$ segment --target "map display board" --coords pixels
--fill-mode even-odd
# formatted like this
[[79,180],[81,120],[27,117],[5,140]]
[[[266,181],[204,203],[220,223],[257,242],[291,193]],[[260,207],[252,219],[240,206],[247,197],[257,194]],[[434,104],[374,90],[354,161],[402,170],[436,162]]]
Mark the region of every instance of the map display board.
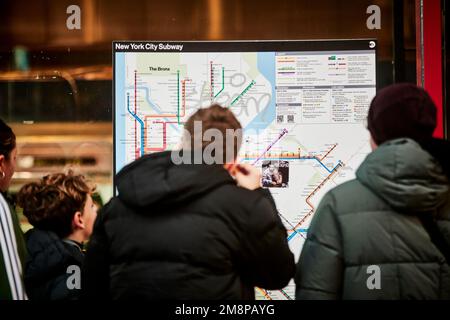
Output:
[[[365,126],[369,104],[376,92],[376,40],[300,41],[202,42],[113,42],[114,84],[114,168],[116,174],[124,166],[145,154],[178,148],[184,124],[192,113],[201,108],[217,103],[232,110],[243,126],[243,143],[239,156],[240,161],[253,164],[262,169],[262,185],[271,191],[281,218],[288,232],[289,245],[298,260],[308,227],[322,196],[336,185],[354,178],[355,171],[370,150],[368,132]],[[285,289],[270,291],[256,289],[258,299],[295,299],[295,288],[293,280]]]

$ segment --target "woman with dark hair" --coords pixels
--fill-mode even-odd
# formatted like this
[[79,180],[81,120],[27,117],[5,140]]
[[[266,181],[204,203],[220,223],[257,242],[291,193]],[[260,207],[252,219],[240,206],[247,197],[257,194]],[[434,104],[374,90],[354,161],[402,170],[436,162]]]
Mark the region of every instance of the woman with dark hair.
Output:
[[84,259],[83,242],[89,239],[96,216],[96,206],[91,197],[94,189],[85,179],[82,175],[75,175],[71,170],[67,174],[59,173],[46,176],[39,181],[24,185],[19,192],[17,199],[18,205],[22,207],[25,215],[34,227],[25,234],[28,252],[25,270],[25,284],[30,300],[70,300],[77,299],[80,292],[79,288],[80,279],[75,278],[80,275],[81,267]]
[[18,219],[10,203],[7,202],[6,192],[10,185],[15,168],[16,156],[17,152],[15,135],[10,127],[0,119],[0,250],[0,300],[22,300],[26,299],[26,294],[24,289],[22,277],[23,263],[26,251],[23,238]]

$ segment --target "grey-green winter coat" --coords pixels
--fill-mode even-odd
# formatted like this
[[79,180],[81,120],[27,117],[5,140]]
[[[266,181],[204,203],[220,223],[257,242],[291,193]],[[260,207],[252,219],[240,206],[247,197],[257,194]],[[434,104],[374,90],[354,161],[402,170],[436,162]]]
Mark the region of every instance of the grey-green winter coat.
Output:
[[450,244],[450,219],[449,182],[437,160],[424,150],[414,141],[407,139],[396,139],[381,145],[368,156],[356,172],[356,178],[333,189],[324,196],[312,221],[298,264],[295,278],[297,299],[450,299],[450,269],[443,255],[431,241],[429,235],[419,220],[418,215],[433,215],[446,241]]

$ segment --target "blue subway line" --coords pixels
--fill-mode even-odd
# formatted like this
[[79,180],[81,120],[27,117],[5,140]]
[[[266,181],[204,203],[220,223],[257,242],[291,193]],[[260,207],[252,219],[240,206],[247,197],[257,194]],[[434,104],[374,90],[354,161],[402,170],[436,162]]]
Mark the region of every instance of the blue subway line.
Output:
[[[341,161],[339,160],[337,165],[331,170],[326,166],[317,158],[306,157],[294,158],[280,158],[276,157],[278,158],[261,158],[260,161],[263,160],[304,160],[315,160],[324,168],[331,174],[341,163]],[[254,158],[243,158],[243,160],[251,160]]]
[[288,236],[287,240],[289,241],[297,234],[301,235],[301,233],[307,233],[308,229],[296,229],[298,230],[294,230],[294,232],[289,236]]
[[298,234],[301,235],[302,231],[303,233],[307,233],[307,229],[296,229],[298,230],[294,230],[292,234],[289,237],[288,235],[287,241],[289,241]]
[[[331,174],[341,163],[341,162],[342,161],[338,160],[338,164],[331,170],[326,166],[317,158],[316,157],[312,158],[304,157],[300,157],[299,160],[315,160]],[[291,160],[293,160],[292,158]]]
[[144,122],[135,114],[130,110],[129,95],[129,93],[127,93],[127,108],[129,113],[140,123],[141,129],[141,140],[140,155],[143,156],[144,154]]
[[[137,89],[140,90],[144,90],[145,92],[145,99],[149,106],[158,113],[162,113],[162,111],[158,105],[152,101],[150,99],[150,90],[149,88],[144,86],[142,87],[138,86]],[[175,125],[170,123],[168,125],[177,131],[179,131],[179,127]],[[127,89],[132,89],[135,87],[127,87]],[[167,120],[169,119],[165,118],[163,118]]]
[[[259,160],[316,160],[322,167],[326,169],[329,174],[330,174],[334,171],[341,165],[341,161],[339,159],[337,165],[331,170],[322,163],[318,158],[314,157],[315,158],[307,157],[300,157],[298,158],[262,158]],[[296,229],[298,230],[293,230],[294,232],[286,239],[289,241],[298,234],[301,235],[301,232],[305,232],[308,230],[306,229]],[[242,160],[252,160],[252,158],[245,158]]]
[[[156,111],[159,113],[162,113],[162,111],[159,106],[157,106],[154,102],[150,100],[150,90],[148,87],[142,86],[137,86],[136,89],[139,90],[144,90],[145,92],[145,99],[149,105],[150,106]],[[131,87],[127,87],[126,89],[134,89],[134,86],[129,86]]]

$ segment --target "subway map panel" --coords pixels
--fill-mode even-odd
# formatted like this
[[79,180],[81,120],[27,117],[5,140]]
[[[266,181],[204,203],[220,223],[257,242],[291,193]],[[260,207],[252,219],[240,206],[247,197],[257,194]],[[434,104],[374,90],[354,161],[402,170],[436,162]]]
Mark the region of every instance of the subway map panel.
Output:
[[[312,217],[322,196],[331,188],[354,177],[355,171],[369,151],[369,137],[364,125],[369,104],[376,92],[375,63],[375,51],[372,43],[364,50],[303,50],[278,51],[276,47],[270,52],[265,46],[264,51],[183,51],[183,46],[155,43],[140,50],[132,50],[130,43],[126,42],[114,47],[115,153],[115,167],[116,173],[125,165],[145,154],[178,148],[185,121],[199,108],[206,107],[213,103],[218,103],[229,108],[234,112],[244,128],[243,144],[239,156],[239,160],[253,164],[262,169],[262,185],[270,190],[275,199],[280,216],[288,232],[289,245],[297,261]],[[295,287],[293,281],[283,290],[268,291],[256,288],[257,299],[295,299]]]

